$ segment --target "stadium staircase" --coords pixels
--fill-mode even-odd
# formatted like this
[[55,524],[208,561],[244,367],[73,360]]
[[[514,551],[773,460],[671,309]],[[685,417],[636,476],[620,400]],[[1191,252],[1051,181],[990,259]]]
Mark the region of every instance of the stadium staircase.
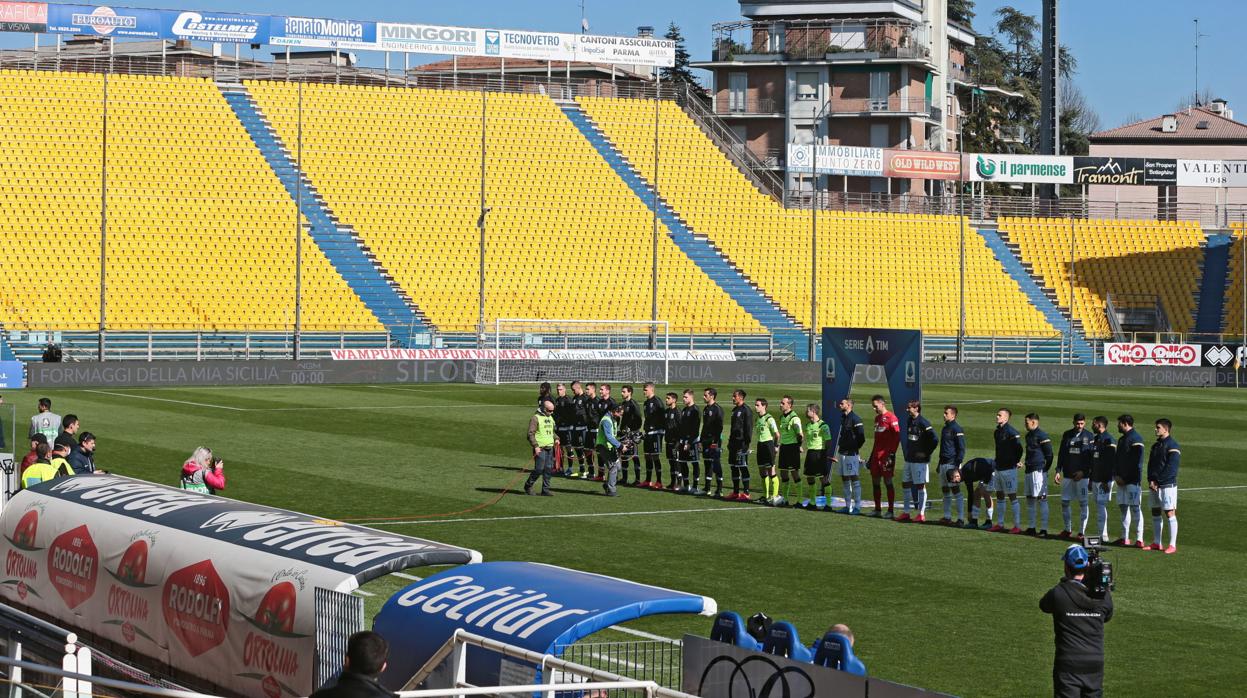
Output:
[[[1070,323],[1070,318],[1045,291],[1043,286],[1030,273],[996,227],[990,226],[976,226],[975,229],[984,240],[1004,269],[1016,282],[1031,302],[1055,328],[1068,328]],[[1074,357],[1082,363],[1090,365],[1094,362],[1095,353],[1076,322],[1072,344]]]
[[[799,327],[794,318],[781,309],[776,302],[761,291],[704,236],[698,235],[680,218],[662,196],[657,196],[658,218],[665,225],[677,247],[725,291],[728,295],[774,335],[778,345],[790,347],[797,359],[808,359],[807,334]],[[566,101],[559,104],[561,110],[638,198],[651,207],[655,202],[654,188],[621,154],[576,102]]]
[[1229,280],[1229,254],[1232,248],[1232,238],[1229,234],[1209,233],[1206,241],[1195,323],[1195,333],[1217,334],[1221,332],[1226,291]]
[[409,346],[415,333],[428,333],[428,323],[412,301],[349,226],[340,224],[322,197],[306,176],[298,173],[292,155],[253,100],[245,86],[237,84],[220,84],[220,88],[225,99],[293,200],[301,201],[300,212],[309,224],[309,234],[336,270],[389,332],[399,346]]

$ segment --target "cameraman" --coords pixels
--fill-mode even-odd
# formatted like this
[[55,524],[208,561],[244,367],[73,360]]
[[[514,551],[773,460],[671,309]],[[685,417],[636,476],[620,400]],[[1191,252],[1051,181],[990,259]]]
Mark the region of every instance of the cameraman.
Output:
[[1097,698],[1102,692],[1104,657],[1104,624],[1111,620],[1113,613],[1111,591],[1105,590],[1103,599],[1091,596],[1084,582],[1084,576],[1091,566],[1091,558],[1086,548],[1076,544],[1068,547],[1062,557],[1066,575],[1040,599],[1040,610],[1052,614],[1055,634],[1055,652],[1053,668],[1053,689],[1055,698],[1076,697]]

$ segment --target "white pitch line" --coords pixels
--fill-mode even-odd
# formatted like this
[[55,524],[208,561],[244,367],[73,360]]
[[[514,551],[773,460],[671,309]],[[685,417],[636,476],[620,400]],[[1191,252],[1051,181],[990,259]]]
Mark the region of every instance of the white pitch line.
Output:
[[633,670],[646,669],[645,664],[641,663],[636,663],[617,657],[612,657],[595,652],[588,652],[588,656],[603,662],[621,665]]
[[670,643],[676,645],[681,643],[677,640],[659,635],[618,625],[612,625],[609,629],[651,640]]
[[249,411],[243,408],[203,403],[163,398],[99,390],[93,390],[87,389],[84,392],[146,400],[195,406],[234,411]]
[[[636,516],[713,512],[748,511],[763,511],[776,510],[772,507],[756,505],[737,507],[728,506],[688,509],[582,513],[535,515],[523,515],[499,517],[473,517],[450,519],[431,519],[400,521],[387,521],[371,522],[367,521],[351,522],[366,527],[478,522],[607,517]],[[1247,489],[1247,485],[1180,488],[1181,492]],[[837,496],[831,499],[833,506],[843,506],[843,500]],[[873,509],[873,502],[862,502],[863,509]],[[942,503],[943,499],[929,499],[928,504]]]
[[306,411],[380,410],[443,409],[464,408],[476,409],[489,408],[506,408],[517,409],[523,406],[511,404],[462,404],[440,405],[399,405],[357,406],[313,406],[278,408],[245,408],[132,394],[90,389],[84,389],[83,392],[145,400],[244,412],[283,412]]
[[584,513],[537,515],[525,515],[501,517],[480,517],[437,520],[433,519],[402,521],[364,522],[351,522],[366,527],[409,525],[474,522],[484,522],[553,519],[607,517],[659,515],[703,512],[760,511],[770,508],[762,506],[752,506],[750,507],[719,507],[690,509]]
[[416,576],[401,572],[396,572],[391,574],[393,576],[412,581],[420,581],[422,578]]
[[361,589],[356,589],[352,592],[362,596],[371,597],[376,595],[370,592],[365,591]]

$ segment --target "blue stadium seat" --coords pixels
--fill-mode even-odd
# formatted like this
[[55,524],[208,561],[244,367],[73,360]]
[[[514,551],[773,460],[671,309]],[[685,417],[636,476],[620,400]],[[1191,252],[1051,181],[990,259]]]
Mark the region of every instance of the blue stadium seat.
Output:
[[746,624],[739,614],[733,611],[726,611],[718,614],[713,624],[710,639],[721,642],[734,645],[752,651],[758,651],[762,649],[762,645],[748,633]]
[[795,661],[808,662],[812,661],[813,656],[810,649],[801,644],[796,628],[790,623],[786,621],[774,622],[762,644],[762,652],[769,654],[784,656]]
[[865,666],[854,654],[848,638],[838,633],[828,633],[812,647],[814,655],[812,660],[814,664],[824,666],[856,675],[865,676],[867,672]]

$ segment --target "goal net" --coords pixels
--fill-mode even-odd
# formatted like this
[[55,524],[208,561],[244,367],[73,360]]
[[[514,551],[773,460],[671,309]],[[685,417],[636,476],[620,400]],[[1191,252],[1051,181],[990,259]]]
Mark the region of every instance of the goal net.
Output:
[[495,321],[491,355],[477,362],[476,382],[493,384],[585,381],[634,382],[652,381],[666,384],[668,376],[670,337],[667,321],[504,319]]

